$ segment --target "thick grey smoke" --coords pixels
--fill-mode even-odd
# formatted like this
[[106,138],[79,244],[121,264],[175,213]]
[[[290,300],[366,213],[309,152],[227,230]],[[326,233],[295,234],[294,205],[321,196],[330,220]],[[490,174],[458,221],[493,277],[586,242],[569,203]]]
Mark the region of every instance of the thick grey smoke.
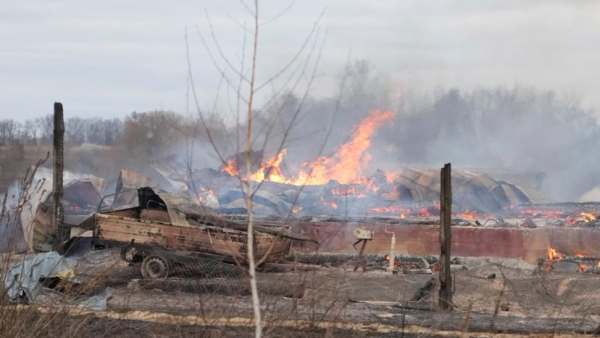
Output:
[[[600,177],[597,173],[600,161],[594,154],[600,145],[600,129],[592,111],[584,109],[575,99],[550,91],[525,87],[491,87],[468,91],[456,89],[439,89],[423,96],[409,92],[395,97],[390,88],[390,83],[370,70],[368,63],[359,60],[345,69],[346,83],[342,91],[341,104],[336,112],[336,98],[310,99],[299,122],[294,126],[289,142],[287,163],[292,173],[299,163],[313,159],[319,146],[325,139],[329,123],[333,123],[325,154],[331,153],[351,135],[354,126],[373,109],[392,110],[396,115],[395,121],[378,130],[370,151],[374,158],[369,164],[369,170],[399,168],[409,166],[436,167],[451,161],[456,167],[478,169],[491,173],[505,172],[539,178],[545,199],[553,201],[577,200],[580,196],[600,183]],[[284,109],[279,116],[284,122],[289,111]],[[289,106],[295,106],[297,99],[290,97]]]
[[516,173],[537,172],[544,174],[542,189],[551,199],[560,201],[577,199],[584,193],[600,183],[597,171],[600,166],[600,160],[593,154],[600,144],[600,129],[591,113],[581,109],[576,103],[560,98],[555,93],[523,88],[499,89],[484,89],[465,93],[458,90],[450,90],[437,97],[431,104],[399,116],[394,127],[386,130],[382,142],[394,145],[396,160],[401,163],[439,164],[449,160],[459,167],[502,169]]

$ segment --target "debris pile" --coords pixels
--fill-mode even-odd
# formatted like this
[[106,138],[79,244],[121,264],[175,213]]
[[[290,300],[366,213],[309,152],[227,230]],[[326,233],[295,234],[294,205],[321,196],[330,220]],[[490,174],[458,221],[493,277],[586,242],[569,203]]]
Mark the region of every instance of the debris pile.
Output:
[[600,274],[600,257],[592,257],[581,254],[567,255],[562,253],[551,247],[548,247],[547,257],[541,258],[539,262],[539,267],[544,271],[549,272],[553,271],[558,272],[574,272],[591,273]]

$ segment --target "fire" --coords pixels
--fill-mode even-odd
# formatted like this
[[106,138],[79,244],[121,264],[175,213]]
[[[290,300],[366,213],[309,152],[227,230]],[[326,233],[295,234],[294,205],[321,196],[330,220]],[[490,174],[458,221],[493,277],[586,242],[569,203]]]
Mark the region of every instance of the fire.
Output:
[[370,160],[370,156],[367,151],[371,144],[371,139],[375,131],[385,123],[393,119],[394,116],[392,112],[376,110],[370,113],[369,116],[363,119],[355,129],[350,140],[346,143],[342,145],[334,155],[330,157],[321,157],[311,163],[305,164],[303,169],[295,180],[296,184],[317,185],[327,184],[331,179],[343,184],[356,183],[361,183],[363,167]]
[[[288,178],[283,175],[280,166],[287,153],[286,148],[262,164],[258,170],[247,178],[259,182],[264,180],[295,185],[322,185],[334,180],[343,184],[365,184],[369,189],[374,190],[378,189],[375,183],[363,177],[363,170],[370,159],[368,151],[371,144],[371,140],[376,130],[394,118],[393,112],[374,110],[356,126],[349,141],[344,144],[331,156],[322,156],[311,162],[304,163],[296,177]],[[229,160],[222,170],[232,176],[238,175],[239,171],[234,160]]]
[[374,207],[369,209],[370,212],[384,214],[399,214],[399,218],[404,219],[408,216],[406,215],[412,213],[411,209],[400,206],[394,205],[390,205],[392,206],[380,207]]
[[287,149],[283,149],[283,150],[265,162],[261,163],[260,169],[250,176],[249,179],[255,181],[260,182],[266,179],[270,181],[281,183],[286,183],[286,179],[283,175],[280,166],[283,160],[287,153]]
[[590,257],[587,255],[579,253],[569,256],[559,252],[555,249],[550,246],[547,250],[547,260],[544,265],[547,272],[553,271],[553,264],[557,262],[565,260],[571,263],[577,264],[579,272],[586,273],[600,273],[600,260],[594,257]]
[[426,208],[421,208],[418,212],[418,216],[423,217],[431,217],[432,215],[428,209]]
[[459,213],[456,216],[459,218],[469,221],[475,221],[478,219],[478,215],[476,212],[466,211],[465,212]]
[[547,250],[547,256],[548,260],[561,260],[563,257],[564,256],[555,249],[551,247],[550,246]]
[[590,271],[593,267],[590,265],[582,263],[580,263],[579,266],[579,271],[581,272],[585,272]]
[[239,175],[239,170],[238,170],[236,161],[234,159],[230,159],[224,165],[222,170],[231,176],[235,176]]
[[384,174],[387,182],[391,184],[395,182],[400,175],[400,173],[396,171],[384,171]]
[[596,215],[595,215],[591,213],[585,212],[581,212],[579,216],[586,222],[591,222],[596,220],[597,219]]
[[588,223],[593,222],[597,220],[597,216],[595,214],[588,212],[581,212],[577,214],[572,216],[568,216],[566,220],[567,223],[571,225],[575,225],[583,223]]
[[339,207],[335,201],[327,201],[323,199],[323,197],[322,196],[320,200],[321,204],[322,204],[329,207],[329,208],[336,209]]

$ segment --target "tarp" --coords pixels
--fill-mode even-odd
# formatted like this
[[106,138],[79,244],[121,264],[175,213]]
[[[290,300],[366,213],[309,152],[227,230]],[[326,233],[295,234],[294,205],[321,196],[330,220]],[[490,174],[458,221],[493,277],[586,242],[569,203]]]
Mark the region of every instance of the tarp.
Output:
[[57,277],[63,279],[71,279],[75,277],[74,268],[76,264],[76,260],[72,258],[62,256],[56,252],[53,251],[44,253],[28,255],[24,257],[22,261],[11,266],[5,274],[4,284],[9,300],[16,301],[20,298],[26,298],[27,301],[34,301],[41,289],[40,279],[45,278]]
[[[48,250],[46,243],[55,231],[52,225],[51,216],[52,170],[45,168],[39,168],[34,177],[30,189],[27,193],[28,197],[20,215],[19,223],[12,226],[20,226],[22,230],[22,238],[29,252],[42,249],[44,251]],[[63,203],[65,207],[65,216],[72,214],[83,215],[93,212],[101,199],[97,188],[103,184],[103,179],[89,175],[77,175],[65,170],[64,177],[64,190]],[[16,198],[20,195],[18,186],[14,183],[11,193]],[[17,201],[13,199],[12,204],[16,205]]]

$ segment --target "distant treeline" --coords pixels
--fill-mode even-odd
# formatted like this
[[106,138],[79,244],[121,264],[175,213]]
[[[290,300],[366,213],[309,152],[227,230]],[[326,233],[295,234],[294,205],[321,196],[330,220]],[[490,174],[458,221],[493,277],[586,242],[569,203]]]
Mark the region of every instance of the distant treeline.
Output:
[[[122,134],[124,126],[124,122],[119,119],[83,118],[72,117],[65,121],[65,141],[71,144],[77,144],[90,143],[102,145],[111,145],[118,141]],[[51,115],[23,122],[19,122],[9,119],[0,120],[0,145],[9,145],[22,144],[26,145],[37,144],[48,144],[52,142],[53,126],[53,120]]]
[[[288,92],[255,112],[253,146],[255,150],[265,150],[266,155],[275,153],[283,135],[287,136],[284,145],[287,150],[286,164],[292,171],[306,161],[314,160],[325,143],[323,154],[330,154],[348,139],[355,125],[373,109],[389,110],[395,113],[395,120],[379,129],[371,143],[369,170],[407,166],[438,166],[449,161],[460,168],[498,168],[516,171],[545,173],[544,189],[557,200],[573,200],[600,184],[600,159],[595,155],[600,146],[600,127],[597,113],[582,106],[577,98],[548,91],[524,87],[504,88],[500,87],[471,90],[443,89],[426,92],[398,91],[385,77],[373,72],[366,62],[358,62],[345,69],[345,80],[340,82],[340,97],[310,97],[305,100]],[[141,113],[133,113],[122,119],[70,118],[66,120],[66,143],[73,145],[90,144],[109,145],[112,158],[102,160],[123,165],[124,161],[186,163],[192,156],[196,167],[219,166],[220,162],[209,143],[206,129],[197,116],[186,116],[166,110]],[[52,137],[52,118],[48,116],[20,123],[10,120],[0,120],[0,144],[49,144]],[[225,157],[244,149],[245,125],[226,124],[224,120],[235,121],[235,115],[225,109],[205,116],[205,123],[215,144]]]
[[[126,143],[130,145],[137,144],[147,144],[152,147],[171,144],[187,136],[201,137],[202,130],[197,119],[186,117],[170,111],[154,111],[141,113],[134,112],[123,119],[114,118],[110,119],[96,118],[86,118],[72,117],[65,120],[65,142],[70,145],[92,144],[101,145],[112,145]],[[0,145],[32,145],[51,144],[53,133],[53,119],[51,115],[21,122],[10,119],[0,120]],[[216,120],[210,120],[211,126],[215,131],[224,126]]]

